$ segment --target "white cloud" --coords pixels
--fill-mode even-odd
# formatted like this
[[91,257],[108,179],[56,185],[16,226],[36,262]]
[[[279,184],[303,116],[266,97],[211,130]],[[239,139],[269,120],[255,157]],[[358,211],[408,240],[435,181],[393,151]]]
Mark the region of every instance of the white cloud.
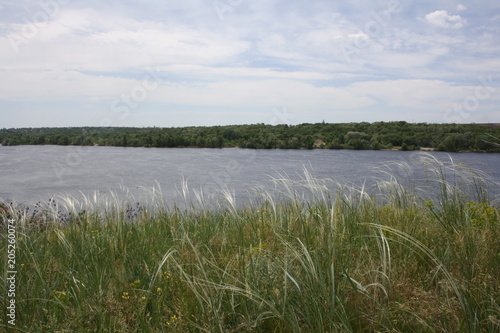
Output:
[[463,11],[467,10],[467,7],[466,6],[462,4],[458,4],[456,10],[459,11]]
[[438,27],[445,28],[459,29],[464,27],[467,21],[459,15],[450,15],[447,11],[443,10],[439,10],[428,14],[425,16],[425,20],[430,24]]
[[434,109],[445,101],[453,100],[456,96],[460,96],[460,91],[454,91],[450,84],[444,81],[438,80],[388,80],[384,81],[371,81],[356,83],[351,86],[354,91],[364,92],[367,94],[375,96],[385,104],[389,106],[404,106],[413,108]]
[[230,67],[217,67],[211,66],[187,65],[179,65],[163,66],[159,67],[163,72],[171,74],[178,74],[182,76],[193,77],[202,80],[212,81],[216,79],[240,78],[253,79],[251,78],[262,79],[282,79],[305,80],[331,80],[334,76],[331,74],[321,72],[305,71],[282,71],[271,68]]
[[[210,31],[196,29],[189,26],[175,25],[171,26],[160,23],[144,22],[118,17],[89,10],[77,11],[66,9],[60,11],[59,15],[42,27],[38,29],[36,35],[19,45],[18,53],[9,48],[0,54],[0,64],[7,64],[15,68],[36,68],[94,70],[107,72],[129,68],[150,66],[155,64],[172,63],[210,64],[225,61],[247,49],[251,45],[243,40],[239,40]],[[0,38],[0,42],[9,45],[12,39],[21,37],[28,24],[15,24],[10,27],[11,34]]]
[[371,65],[375,65],[381,68],[392,69],[398,69],[408,73],[411,73],[413,69],[421,68],[433,64],[439,56],[445,55],[448,51],[446,48],[437,48],[422,52],[403,53],[395,52],[385,52],[378,54],[370,55]]
[[114,98],[121,93],[128,91],[138,83],[134,80],[84,74],[73,70],[53,70],[51,71],[7,71],[3,74],[2,81],[0,81],[0,100],[13,100],[22,101],[37,100],[41,101],[48,100],[87,99],[109,99]]

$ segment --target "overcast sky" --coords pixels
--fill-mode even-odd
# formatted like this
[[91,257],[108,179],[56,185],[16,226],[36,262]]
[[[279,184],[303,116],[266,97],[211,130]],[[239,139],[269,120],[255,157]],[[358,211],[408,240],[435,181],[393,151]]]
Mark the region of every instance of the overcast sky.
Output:
[[146,1],[0,0],[0,128],[55,126],[185,126],[265,123],[270,124],[316,122],[404,121],[437,123],[500,122],[500,2],[491,0],[463,1],[395,1],[356,0],[348,1],[316,0],[152,0]]

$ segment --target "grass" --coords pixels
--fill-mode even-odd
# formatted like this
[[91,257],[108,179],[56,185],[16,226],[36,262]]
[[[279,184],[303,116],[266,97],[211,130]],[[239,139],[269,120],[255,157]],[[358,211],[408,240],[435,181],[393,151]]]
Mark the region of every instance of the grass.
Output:
[[[206,209],[203,193],[193,191],[196,202],[190,202],[190,189],[184,183],[185,205],[168,207],[157,188],[149,205],[134,204],[113,196],[78,199],[62,198],[38,205],[36,211],[9,204],[2,204],[2,248],[0,300],[3,311],[0,327],[22,332],[498,332],[500,328],[500,217],[497,204],[489,198],[487,177],[452,161],[441,162],[426,154],[419,154],[413,164],[427,170],[427,181],[414,186],[404,185],[389,172],[387,178],[377,180],[375,189],[339,186],[332,192],[330,181],[316,179],[306,172],[302,181],[294,182],[282,175],[272,179],[279,191],[272,194],[257,190],[254,203],[238,206],[231,191],[224,191],[214,209]],[[9,326],[6,319],[7,221],[10,217],[17,221],[17,248],[16,327]]]

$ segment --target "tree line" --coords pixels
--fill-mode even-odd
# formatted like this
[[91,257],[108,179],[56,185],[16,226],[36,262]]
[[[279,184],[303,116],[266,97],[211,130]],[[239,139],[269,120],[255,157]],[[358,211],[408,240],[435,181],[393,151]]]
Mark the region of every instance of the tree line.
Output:
[[444,124],[410,123],[403,121],[396,122],[324,123],[289,125],[267,125],[263,124],[196,127],[174,127],[168,128],[150,127],[146,128],[122,127],[15,128],[0,129],[0,143],[5,146],[20,145],[85,145],[139,147],[202,147],[211,148],[234,147],[260,149],[314,149],[312,148],[371,150],[387,149],[418,150],[425,147],[443,151],[467,151],[500,152],[500,124]]

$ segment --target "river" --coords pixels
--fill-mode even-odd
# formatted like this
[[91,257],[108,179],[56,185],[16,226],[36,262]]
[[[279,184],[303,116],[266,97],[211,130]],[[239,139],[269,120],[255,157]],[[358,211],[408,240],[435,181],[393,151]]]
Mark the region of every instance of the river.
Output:
[[472,167],[483,171],[491,177],[489,182],[493,196],[497,195],[498,187],[490,184],[500,181],[500,154],[433,152],[429,154],[417,152],[394,151],[312,150],[258,150],[231,148],[220,149],[186,148],[133,148],[109,147],[42,146],[16,146],[12,147],[0,147],[0,201],[32,204],[59,196],[72,196],[76,197],[91,196],[95,193],[125,195],[135,201],[148,201],[154,188],[157,194],[161,189],[162,197],[169,202],[183,201],[183,184],[187,184],[189,200],[195,200],[195,192],[203,192],[206,198],[212,197],[225,188],[234,195],[239,204],[247,202],[256,194],[251,190],[259,187],[261,191],[273,191],[277,188],[271,178],[285,178],[296,181],[304,180],[304,170],[317,179],[331,179],[333,184],[364,186],[368,189],[374,186],[376,179],[393,176],[403,179],[408,184],[423,182],[427,176],[423,159],[435,158],[439,161],[456,165]]

